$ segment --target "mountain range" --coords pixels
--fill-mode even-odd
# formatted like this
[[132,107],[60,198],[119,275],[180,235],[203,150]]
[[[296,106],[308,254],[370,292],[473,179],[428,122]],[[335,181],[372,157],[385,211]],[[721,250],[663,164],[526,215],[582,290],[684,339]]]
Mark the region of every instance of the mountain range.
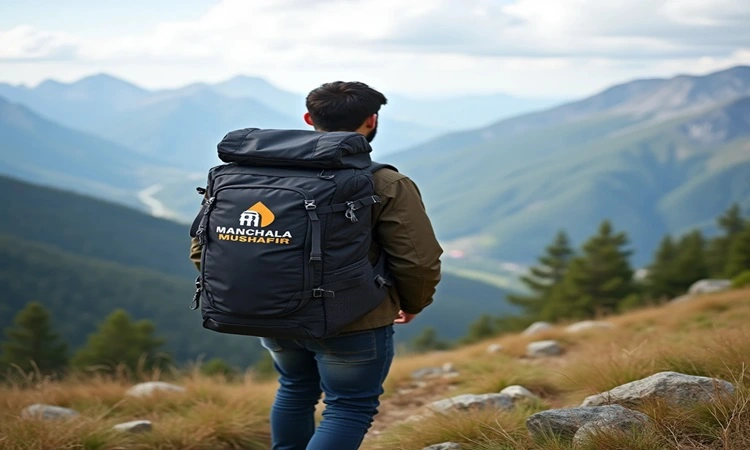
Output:
[[[750,94],[750,68],[741,66],[707,75],[638,80],[615,86],[590,97],[497,121],[491,119],[532,106],[534,102],[491,95],[442,100],[404,100],[395,95],[384,109],[373,157],[392,163],[418,183],[448,256],[446,267],[457,273],[508,287],[520,264],[529,264],[560,227],[567,230],[577,244],[591,234],[602,219],[609,219],[630,235],[637,265],[643,265],[663,233],[680,233],[696,227],[712,233],[713,219],[733,201],[750,208],[748,101]],[[298,128],[305,101],[302,95],[284,91],[261,79],[240,76],[218,84],[196,84],[178,89],[150,91],[107,75],[97,75],[70,84],[47,81],[34,88],[0,85],[0,130],[2,134],[0,171],[38,183],[62,187],[143,208],[155,215],[188,222],[198,207],[194,188],[204,183],[206,168],[218,162],[212,149],[226,131],[245,126]],[[441,134],[460,123],[468,129]]]
[[712,234],[715,217],[735,201],[745,209],[750,208],[750,67],[738,67],[705,76],[688,76],[637,81],[614,87],[594,96],[548,110],[501,121],[490,126],[447,135],[391,156],[388,160],[409,173],[419,184],[441,237],[449,250],[468,257],[456,264],[471,267],[473,260],[531,262],[558,229],[566,229],[578,245],[593,232],[602,219],[609,219],[630,235],[637,265],[648,261],[657,242],[666,233],[682,233],[696,227]]

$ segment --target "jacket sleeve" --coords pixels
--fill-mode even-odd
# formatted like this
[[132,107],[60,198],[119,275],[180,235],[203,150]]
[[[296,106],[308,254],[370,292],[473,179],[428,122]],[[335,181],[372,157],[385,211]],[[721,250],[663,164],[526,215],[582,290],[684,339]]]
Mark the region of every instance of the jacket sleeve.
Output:
[[201,246],[196,238],[191,238],[190,256],[190,260],[194,263],[197,269],[200,270],[201,256],[202,247]]
[[375,225],[375,237],[382,250],[386,252],[390,272],[393,277],[400,300],[402,310],[407,313],[416,314],[432,303],[434,294],[441,277],[441,266],[440,257],[443,251],[437,240],[432,225],[427,215],[418,187],[407,177],[401,177],[389,184],[379,192],[382,204]]

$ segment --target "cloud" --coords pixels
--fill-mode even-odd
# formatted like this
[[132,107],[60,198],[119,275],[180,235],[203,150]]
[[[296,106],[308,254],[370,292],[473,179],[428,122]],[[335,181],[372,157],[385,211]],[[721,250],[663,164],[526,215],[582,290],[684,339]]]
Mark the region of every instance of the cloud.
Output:
[[36,29],[30,26],[21,25],[4,32],[0,30],[0,60],[35,60],[74,59],[80,43],[72,36],[62,33],[50,32]]
[[502,89],[530,93],[553,91],[547,79],[565,80],[577,93],[645,73],[653,76],[723,67],[731,63],[750,63],[750,10],[743,0],[484,0],[248,0],[221,0],[196,20],[162,22],[147,32],[128,35],[88,36],[85,29],[62,33],[21,26],[0,33],[0,60],[6,73],[13,63],[29,74],[28,65],[37,60],[74,59],[77,65],[129,74],[134,80],[174,86],[181,82],[222,78],[227,74],[246,73],[261,75],[287,86],[358,77],[416,92],[438,89],[435,84],[458,90]]

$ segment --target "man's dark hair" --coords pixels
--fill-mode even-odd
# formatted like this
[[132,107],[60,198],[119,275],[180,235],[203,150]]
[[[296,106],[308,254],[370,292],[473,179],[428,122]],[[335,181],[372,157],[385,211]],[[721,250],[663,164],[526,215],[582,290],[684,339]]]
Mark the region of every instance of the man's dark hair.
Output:
[[310,92],[306,99],[306,107],[316,127],[324,131],[356,131],[368,117],[378,112],[382,105],[387,104],[387,99],[383,94],[360,82],[349,82],[338,81],[324,84]]

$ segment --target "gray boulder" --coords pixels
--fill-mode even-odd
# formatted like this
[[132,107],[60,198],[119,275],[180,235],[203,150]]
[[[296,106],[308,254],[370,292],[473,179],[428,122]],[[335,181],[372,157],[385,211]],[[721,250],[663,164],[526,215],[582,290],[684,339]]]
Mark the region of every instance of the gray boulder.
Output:
[[553,340],[545,340],[543,341],[539,341],[533,342],[528,344],[527,349],[527,356],[532,357],[539,357],[554,356],[562,354],[562,349],[557,341]]
[[721,395],[730,395],[734,393],[735,387],[730,383],[723,380],[705,377],[687,375],[674,372],[661,372],[644,379],[625,384],[603,393],[586,397],[581,406],[596,406],[610,404],[618,404],[631,407],[640,405],[645,401],[660,400],[675,404],[688,406],[697,403],[709,403]]
[[459,444],[451,442],[444,442],[446,443],[435,444],[428,447],[423,448],[422,450],[459,450],[462,448]]
[[181,393],[187,391],[183,387],[164,382],[144,382],[136,385],[130,388],[125,394],[132,397],[147,397],[155,394],[156,393]]
[[487,353],[492,354],[498,353],[502,351],[504,347],[500,344],[492,344],[487,347]]
[[536,334],[552,329],[553,325],[547,322],[540,321],[532,324],[525,330],[522,333],[522,335],[528,336]]
[[569,439],[573,438],[577,431],[587,423],[599,421],[614,422],[629,420],[649,420],[644,414],[630,410],[619,405],[557,409],[549,410],[534,414],[527,419],[526,426],[533,438],[537,438],[547,434],[555,434]]
[[434,402],[429,405],[429,409],[436,412],[445,413],[453,411],[477,410],[488,409],[511,410],[514,406],[513,398],[506,394],[492,393],[480,395],[466,394]]
[[613,324],[609,322],[601,321],[586,320],[572,324],[565,328],[565,331],[569,333],[576,333],[588,331],[593,330],[603,330],[615,328]]
[[723,291],[731,288],[732,284],[732,280],[720,279],[704,279],[696,282],[691,285],[688,291],[689,295],[705,294]]
[[580,427],[574,436],[573,441],[574,446],[583,445],[587,444],[593,436],[598,432],[610,433],[615,432],[625,433],[641,429],[649,422],[649,418],[643,414],[634,412],[634,415],[613,420],[611,417],[587,423]]
[[32,418],[48,420],[62,419],[74,417],[80,415],[77,411],[67,408],[43,404],[34,404],[27,407],[22,411],[21,416],[25,418]]
[[500,394],[504,394],[510,396],[514,401],[523,400],[539,400],[539,397],[535,395],[527,389],[522,386],[518,385],[512,385],[514,386],[509,386],[500,391]]
[[119,424],[114,426],[113,429],[117,431],[124,432],[136,433],[143,432],[148,432],[152,430],[152,422],[145,420],[138,420]]

